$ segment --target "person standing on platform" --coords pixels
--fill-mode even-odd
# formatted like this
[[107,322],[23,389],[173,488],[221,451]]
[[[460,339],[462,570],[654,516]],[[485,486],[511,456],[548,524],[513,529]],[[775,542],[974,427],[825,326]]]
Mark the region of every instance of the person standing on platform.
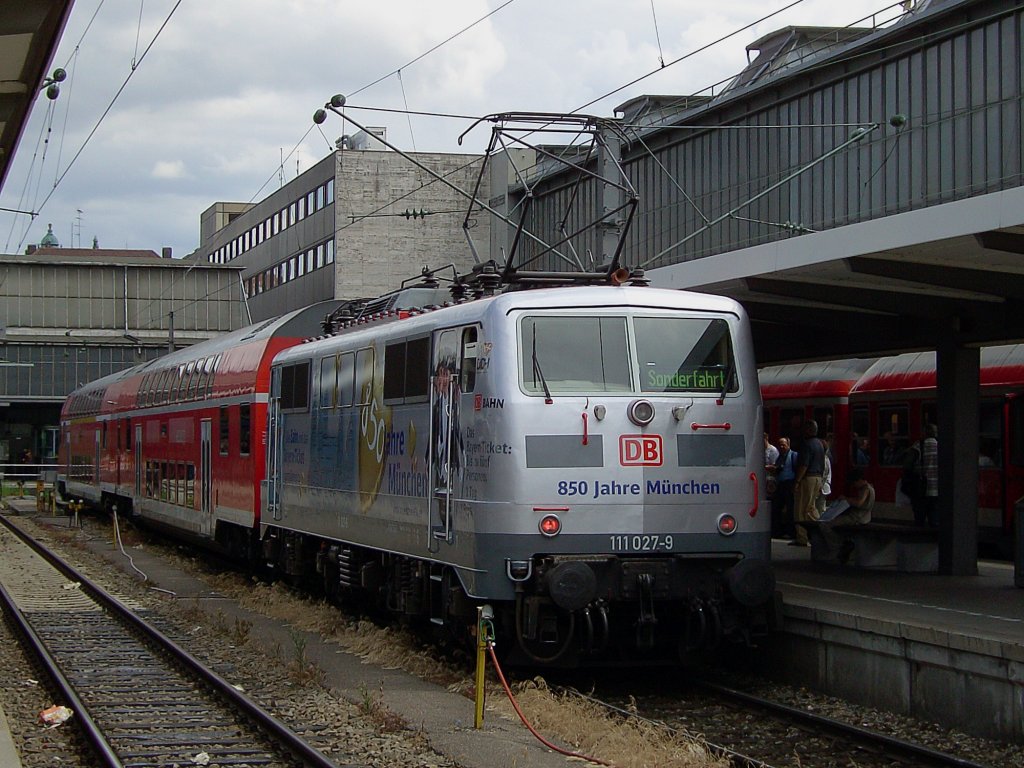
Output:
[[794,490],[794,505],[795,539],[791,544],[797,546],[808,546],[808,531],[801,523],[807,521],[816,521],[819,517],[816,501],[821,492],[825,463],[825,452],[821,440],[817,437],[818,426],[815,420],[811,419],[804,423],[803,432],[804,442],[798,457]]
[[830,447],[830,440],[824,437],[821,441],[824,452],[824,470],[822,476],[822,483],[821,490],[815,502],[819,519],[824,512],[828,504],[828,497],[832,491],[831,483],[832,477],[831,459],[829,451]]
[[775,465],[776,488],[772,503],[773,525],[773,536],[779,537],[791,534],[794,515],[794,487],[796,467],[797,453],[791,450],[789,438],[780,437],[778,447],[779,455]]
[[938,514],[938,464],[937,425],[930,423],[925,426],[921,461],[924,478],[924,502],[923,507],[927,524],[932,527],[938,527],[939,523]]
[[764,442],[765,464],[766,469],[774,467],[779,456],[779,449],[770,442],[768,433],[764,432]]

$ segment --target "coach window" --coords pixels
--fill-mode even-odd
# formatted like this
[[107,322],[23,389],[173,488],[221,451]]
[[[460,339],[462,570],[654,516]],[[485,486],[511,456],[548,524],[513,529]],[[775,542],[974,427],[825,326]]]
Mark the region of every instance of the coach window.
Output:
[[179,365],[176,369],[174,379],[172,383],[171,402],[177,402],[182,399],[185,391],[186,373],[186,365]]
[[339,356],[338,361],[337,384],[337,403],[339,407],[350,407],[355,403],[354,390],[354,383],[355,355],[352,353],[346,353]]
[[909,407],[904,404],[894,406],[878,406],[878,444],[876,454],[879,464],[885,466],[902,465],[903,456],[909,444],[909,436],[908,423]]
[[430,354],[430,341],[428,336],[411,340],[407,344],[404,395],[407,401],[425,400],[428,396],[429,384]]
[[219,454],[226,457],[229,453],[229,448],[230,444],[229,437],[229,410],[227,406],[220,406],[219,411]]
[[182,506],[186,505],[187,499],[187,468],[184,462],[177,463],[177,504]]
[[829,407],[818,407],[813,409],[813,417],[818,426],[818,434],[819,438],[825,438],[830,436],[834,433],[835,427],[833,409],[830,405]]
[[462,337],[462,358],[460,387],[463,393],[473,392],[475,385],[477,358],[477,349],[478,331],[476,327],[463,328]]
[[319,393],[319,405],[320,409],[328,409],[336,407],[338,403],[337,394],[337,356],[329,356],[321,360],[320,370]]
[[310,383],[309,378],[310,362],[303,362],[295,364],[283,366],[281,370],[281,410],[308,410],[309,402],[309,389]]
[[401,342],[387,345],[385,349],[383,391],[384,401],[401,401],[403,396],[406,359],[406,342]]
[[242,456],[249,456],[251,448],[251,404],[244,403],[239,406],[239,454]]
[[429,337],[420,338],[388,345],[385,350],[384,395],[385,401],[410,402],[426,399],[428,393],[429,377]]
[[357,351],[355,362],[355,396],[357,405],[363,405],[368,404],[372,401],[373,385],[374,356],[372,347]]
[[1002,454],[1003,435],[1002,430],[1002,402],[986,400],[979,403],[979,445],[978,466],[984,468],[1000,467],[1003,465]]
[[188,399],[194,399],[199,389],[199,385],[202,374],[202,369],[203,361],[201,360],[196,362],[189,379],[187,394]]
[[214,357],[212,356],[207,359],[205,367],[206,373],[206,384],[204,392],[205,396],[209,397],[212,392],[214,373],[218,364],[220,359],[220,355]]
[[851,465],[866,466],[869,462],[870,453],[869,436],[870,431],[869,412],[866,406],[852,408],[851,417],[851,443],[850,447],[851,457]]

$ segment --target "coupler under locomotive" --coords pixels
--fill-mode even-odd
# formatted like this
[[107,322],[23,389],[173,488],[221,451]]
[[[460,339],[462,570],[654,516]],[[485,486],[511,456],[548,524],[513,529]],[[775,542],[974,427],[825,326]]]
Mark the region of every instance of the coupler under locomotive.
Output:
[[633,558],[612,556],[542,556],[529,561],[507,561],[507,576],[517,583],[514,622],[516,648],[511,657],[527,664],[577,665],[678,660],[696,652],[716,650],[730,644],[751,645],[777,626],[779,616],[773,571],[766,560],[714,558],[696,560],[684,557]]

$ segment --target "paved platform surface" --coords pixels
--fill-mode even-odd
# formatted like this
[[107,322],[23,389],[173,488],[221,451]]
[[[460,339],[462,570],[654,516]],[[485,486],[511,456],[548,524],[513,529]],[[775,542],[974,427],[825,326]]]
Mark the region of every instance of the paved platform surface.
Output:
[[1011,657],[1024,662],[1024,589],[1015,587],[1013,563],[980,560],[977,576],[955,576],[898,572],[893,569],[868,569],[810,562],[810,548],[789,546],[786,541],[774,540],[772,554],[777,580],[787,606],[803,606],[854,613],[867,619],[881,619],[999,643]]

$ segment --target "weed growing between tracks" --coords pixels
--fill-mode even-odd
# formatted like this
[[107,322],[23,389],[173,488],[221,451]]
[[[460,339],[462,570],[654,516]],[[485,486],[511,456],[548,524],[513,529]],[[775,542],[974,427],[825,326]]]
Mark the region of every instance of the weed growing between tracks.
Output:
[[[523,711],[541,733],[570,745],[573,749],[602,759],[621,768],[724,768],[729,762],[713,757],[700,739],[676,734],[645,721],[617,719],[592,702],[551,691],[541,678],[514,684],[513,689]],[[400,669],[471,698],[474,685],[469,672],[440,657],[435,648],[426,647],[410,632],[347,617],[334,605],[305,598],[280,584],[269,585],[250,582],[238,576],[221,576],[217,581],[216,590],[239,601],[245,608],[288,623],[295,628],[314,632],[374,665]],[[360,689],[359,709],[383,730],[407,726],[383,704],[383,690],[372,693],[364,687]],[[491,670],[487,693],[488,712],[510,719],[519,720]]]

